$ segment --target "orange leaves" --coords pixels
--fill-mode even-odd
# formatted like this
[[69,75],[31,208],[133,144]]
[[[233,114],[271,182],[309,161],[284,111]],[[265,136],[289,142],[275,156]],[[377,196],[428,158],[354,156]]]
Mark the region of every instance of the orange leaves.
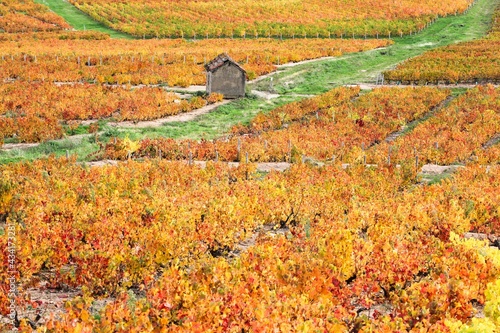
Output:
[[[187,159],[191,150],[194,159],[213,160],[218,151],[220,161],[243,161],[248,151],[249,161],[269,162],[300,161],[303,155],[321,160],[331,159],[333,155],[346,162],[362,162],[364,153],[362,149],[381,141],[391,133],[397,131],[407,123],[422,116],[443,101],[448,95],[449,91],[426,87],[414,89],[386,88],[376,90],[360,97],[355,102],[350,100],[359,93],[359,87],[354,88],[337,88],[321,95],[279,107],[266,114],[258,113],[248,126],[237,125],[232,128],[232,137],[211,143],[204,141],[199,143],[175,142],[167,139],[147,140],[144,149],[140,149],[135,156],[157,156],[160,149],[164,155],[177,159]],[[113,147],[110,143],[107,148],[109,156],[113,156]],[[238,157],[238,142],[240,142],[240,156]],[[190,145],[190,150],[185,149]]]
[[[68,311],[46,325],[58,331],[93,330],[190,332],[223,331],[349,331],[355,327],[405,330],[420,329],[440,331],[443,318],[466,320],[471,313],[473,300],[483,302],[487,284],[498,276],[498,264],[484,254],[495,250],[475,241],[465,241],[453,233],[462,233],[479,220],[490,221],[497,217],[499,168],[470,167],[459,171],[455,178],[437,185],[408,187],[405,173],[396,168],[382,167],[375,169],[356,166],[343,170],[337,166],[315,168],[302,164],[294,165],[286,172],[255,176],[251,163],[234,170],[221,163],[209,163],[205,169],[179,162],[148,160],[90,169],[62,160],[50,160],[0,166],[3,193],[10,198],[4,202],[0,216],[6,211],[19,223],[18,243],[23,244],[18,256],[17,266],[23,277],[22,286],[32,285],[47,267],[57,272],[51,279],[51,285],[86,286],[84,297],[68,304]],[[97,313],[90,307],[92,295],[112,295],[117,298]],[[442,221],[442,233],[434,231],[436,217]],[[3,236],[0,242],[2,250],[7,244]]]
[[[0,42],[0,77],[30,81],[87,82],[91,81],[115,84],[155,84],[166,83],[170,86],[184,86],[205,84],[204,64],[223,52],[227,52],[249,72],[256,76],[274,71],[277,64],[329,56],[333,50],[341,49],[343,53],[357,52],[390,45],[390,40],[337,40],[333,39],[287,40],[261,39],[253,40],[214,39],[200,40],[190,42],[183,40],[89,40],[83,35],[79,40],[64,40],[54,38],[41,41],[34,39],[16,40]],[[14,55],[12,49],[17,49]]]
[[64,29],[69,29],[70,27],[63,18],[53,13],[45,6],[30,0],[26,0],[22,2],[14,1],[7,1],[2,3],[0,21],[0,29],[6,33],[21,33],[43,31],[43,32],[54,31],[60,31]]
[[299,102],[293,102],[273,110],[265,115],[261,113],[257,114],[246,130],[238,129],[235,131],[242,134],[249,133],[258,133],[263,131],[267,131],[281,129],[285,124],[296,121],[315,112],[329,108],[338,107],[347,103],[353,98],[359,94],[360,88],[356,86],[355,88],[345,89],[341,88],[332,90],[326,93],[316,97],[305,99]]
[[73,4],[96,19],[114,28],[139,37],[147,36],[154,38],[174,37],[191,38],[225,37],[250,38],[264,37],[287,38],[323,38],[349,36],[382,36],[395,35],[400,32],[406,34],[422,29],[437,17],[465,11],[473,2],[469,0],[452,1],[448,0],[437,3],[429,0],[421,1],[407,0],[399,2],[387,1],[357,1],[347,2],[339,0],[330,1],[326,7],[320,0],[304,0],[291,3],[282,1],[271,2],[263,0],[252,1],[244,0],[223,5],[215,1],[200,2],[194,1],[174,1],[168,4],[151,1],[110,2],[99,0],[76,1],[72,0]]
[[409,60],[398,66],[394,70],[384,73],[386,80],[395,82],[399,81],[405,84],[410,83],[424,84],[428,83],[437,84],[435,83],[443,84],[466,83],[472,84],[481,83],[496,83],[500,82],[500,69],[498,65],[498,49],[500,44],[500,40],[494,40],[484,39],[477,41],[457,44],[425,53],[421,56]]
[[[464,95],[460,96],[429,119],[419,124],[409,133],[396,139],[390,144],[383,142],[368,153],[368,160],[378,163],[386,159],[388,150],[392,148],[392,158],[394,162],[408,161],[414,159],[417,152],[420,163],[450,164],[458,162],[466,162],[473,161],[475,156],[483,156],[488,155],[487,148],[483,146],[500,131],[500,106],[498,102],[500,90],[490,86],[484,86],[467,91]],[[495,147],[493,147],[491,158],[492,162],[498,161],[498,157],[493,159]]]
[[[204,106],[209,102],[203,97],[194,97],[190,100],[181,100],[177,94],[166,91],[160,88],[146,87],[131,89],[120,87],[107,87],[103,85],[80,84],[66,85],[56,85],[52,83],[28,83],[18,81],[1,85],[2,96],[0,100],[0,122],[2,126],[0,132],[0,137],[15,137],[22,142],[38,142],[62,137],[64,132],[60,121],[69,122],[72,127],[72,121],[94,119],[112,118],[117,121],[132,120],[150,120],[185,112]],[[210,102],[222,100],[220,95],[209,95]],[[88,132],[93,132],[96,125],[92,125]],[[23,94],[18,93],[23,90]]]
[[223,94],[217,93],[211,93],[206,99],[207,103],[209,104],[218,103],[216,102],[221,102],[223,99]]
[[[427,52],[420,56],[410,59],[399,65],[393,70],[384,73],[386,79],[390,81],[399,81],[405,83],[417,83],[421,84],[432,83],[470,83],[474,84],[481,83],[496,83],[500,82],[500,77],[499,54],[497,51],[500,46],[500,40],[499,36],[496,32],[500,29],[500,20],[494,18],[492,30],[489,36],[479,40],[452,45]],[[500,13],[500,9],[497,9],[495,17]]]

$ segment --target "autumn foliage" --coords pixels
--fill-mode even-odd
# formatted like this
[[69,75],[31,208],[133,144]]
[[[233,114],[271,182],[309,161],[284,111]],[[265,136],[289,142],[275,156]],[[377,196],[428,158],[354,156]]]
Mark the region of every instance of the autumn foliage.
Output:
[[[500,130],[500,106],[499,89],[492,86],[479,86],[456,98],[450,98],[448,90],[425,87],[407,88],[380,88],[358,97],[359,88],[336,88],[322,95],[285,105],[267,113],[259,113],[251,120],[249,125],[237,125],[233,127],[232,134],[212,141],[202,140],[144,139],[131,157],[161,157],[173,160],[186,160],[190,157],[195,160],[243,161],[247,159],[251,162],[299,162],[306,157],[325,162],[340,161],[346,163],[388,164],[413,163],[417,167],[427,163],[444,165],[473,162],[498,164],[500,160],[498,156],[498,134]],[[106,145],[99,156],[103,158],[124,159],[128,157],[127,152],[120,148],[120,139],[116,142],[111,142]],[[393,139],[388,140],[390,135],[394,135]]]
[[19,81],[9,83],[0,84],[0,138],[16,137],[20,142],[37,142],[59,138],[64,134],[63,125],[78,126],[78,121],[85,120],[111,119],[117,121],[133,120],[131,121],[149,120],[191,111],[222,100],[222,94],[212,94],[204,98],[196,96],[188,100],[180,98],[177,94],[166,91],[158,87],[144,87],[133,89],[125,87],[118,87],[88,84],[66,84],[58,85],[48,82],[30,83]]
[[[214,160],[217,154],[220,160],[229,161],[245,161],[247,153],[249,161],[262,162],[272,162],[299,161],[303,155],[325,161],[335,156],[338,160],[346,162],[363,162],[363,149],[381,142],[390,134],[400,129],[404,124],[421,117],[443,102],[449,96],[449,91],[423,87],[417,88],[383,88],[375,90],[358,98],[354,98],[359,92],[359,87],[349,88],[340,87],[318,96],[285,105],[266,114],[258,113],[248,126],[238,125],[232,128],[233,135],[211,142],[204,140],[200,142],[167,139],[143,140],[140,149],[134,153],[134,157],[156,157],[161,150],[163,157],[170,159],[187,159],[190,153],[193,159],[202,160]],[[112,141],[105,148],[103,158],[126,158],[126,152],[116,147]],[[238,154],[238,144],[241,148]]]
[[38,39],[8,40],[0,43],[0,77],[4,79],[30,81],[93,82],[115,84],[156,84],[165,83],[171,86],[185,86],[205,84],[204,64],[225,51],[245,68],[249,79],[274,71],[279,64],[329,56],[340,56],[346,53],[359,52],[390,45],[393,41],[385,40],[331,40],[327,39],[287,40],[264,39],[250,40],[215,39],[188,41],[180,39],[172,40],[85,40],[83,35],[76,39],[71,39],[76,35],[60,36],[56,38],[39,40]]
[[[500,89],[487,84],[453,97],[450,90],[427,87],[379,88],[365,93],[358,87],[342,87],[258,114],[248,123],[235,125],[228,134],[212,141],[112,138],[92,157],[122,160],[116,165],[92,167],[76,161],[76,156],[54,157],[0,166],[0,315],[7,316],[11,300],[19,314],[14,326],[22,332],[187,332],[336,332],[347,333],[396,332],[442,332],[446,333],[497,332],[500,328]],[[189,111],[221,100],[220,93],[186,100],[151,84],[187,85],[204,83],[203,64],[221,52],[227,52],[248,70],[249,78],[273,71],[277,64],[359,51],[390,44],[384,40],[322,40],[308,36],[397,34],[423,28],[437,16],[465,11],[472,1],[364,1],[332,1],[331,8],[320,1],[171,1],[73,0],[78,7],[111,26],[136,35],[197,37],[201,35],[248,37],[241,39],[115,41],[97,33],[67,33],[65,25],[30,1],[9,1],[0,3],[0,27],[8,32],[0,34],[0,142],[6,137],[29,143],[62,137],[66,127],[78,126],[80,121],[113,120],[147,120]],[[64,304],[64,311],[48,314],[39,322],[28,313],[50,308],[32,294],[33,288],[43,295],[56,291],[74,291],[77,295]],[[451,177],[427,185],[418,173],[423,163],[462,164]],[[467,57],[495,57],[497,25],[488,39],[470,43]],[[407,80],[465,80],[465,65],[443,77],[422,68],[431,79],[409,75]],[[291,162],[287,171],[258,172],[255,162],[285,162]],[[288,40],[248,39],[250,35],[308,37]],[[13,298],[8,295],[12,277],[20,292]],[[10,248],[7,230],[15,230],[15,249]],[[451,62],[461,46],[443,51]],[[489,80],[494,79],[494,67],[480,69]],[[14,328],[3,319],[0,332]],[[88,132],[97,133],[100,124],[92,123]]]
[[390,153],[393,163],[418,158],[420,164],[433,163],[443,165],[472,162],[479,160],[483,163],[499,163],[498,146],[488,147],[487,145],[500,131],[500,89],[489,85],[469,90],[464,94],[458,97],[447,106],[440,110],[429,119],[417,125],[413,130],[390,143],[384,142],[370,150],[367,154],[369,162],[378,163],[383,163]]
[[408,60],[399,65],[393,70],[384,73],[385,77],[388,81],[423,84],[432,83],[470,83],[474,84],[481,83],[500,83],[500,55],[498,51],[500,47],[500,22],[499,17],[500,9],[497,10],[493,18],[493,25],[490,34],[484,38],[478,40],[456,44],[426,52],[422,55]]
[[0,32],[7,33],[19,33],[42,32],[48,32],[59,31],[70,28],[63,18],[50,11],[46,6],[36,3],[31,0],[24,0],[18,1],[8,0],[0,2]]
[[[492,284],[498,280],[500,263],[498,250],[482,242],[462,239],[464,232],[490,226],[489,232],[498,237],[500,169],[476,166],[463,169],[452,179],[436,185],[414,186],[415,175],[411,168],[381,167],[377,169],[358,166],[343,170],[338,164],[318,169],[299,163],[284,173],[273,172],[264,177],[254,173],[252,164],[233,169],[221,163],[209,163],[205,169],[176,162],[155,160],[125,163],[115,167],[84,168],[71,161],[49,159],[1,167],[1,218],[16,225],[19,246],[17,254],[18,280],[22,291],[43,281],[50,288],[83,286],[82,295],[68,303],[66,313],[45,323],[44,328],[51,332],[65,332],[93,330],[131,332],[152,332],[161,329],[167,332],[245,331],[324,331],[347,332],[355,328],[363,332],[419,331],[423,329],[446,332],[469,321],[475,312],[473,305],[494,303]],[[95,314],[91,307],[94,298],[112,296],[114,301]],[[240,242],[253,237],[256,243],[241,249]],[[490,311],[487,320],[498,320],[498,315]],[[6,279],[5,266],[1,266],[2,284]],[[7,238],[1,237],[0,246],[5,249]]]

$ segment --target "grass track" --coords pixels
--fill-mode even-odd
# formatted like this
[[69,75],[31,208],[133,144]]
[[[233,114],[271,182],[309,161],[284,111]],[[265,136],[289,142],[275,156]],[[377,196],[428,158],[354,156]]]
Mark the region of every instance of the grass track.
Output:
[[35,2],[48,6],[53,12],[62,17],[76,30],[93,30],[103,32],[109,34],[111,38],[132,39],[135,38],[124,33],[111,29],[103,24],[94,20],[89,16],[79,10],[74,6],[65,0],[35,0]]
[[[317,94],[327,91],[336,85],[364,83],[374,83],[377,75],[382,72],[395,66],[405,60],[420,55],[426,51],[451,44],[480,38],[487,34],[490,28],[492,15],[496,8],[500,4],[500,0],[478,0],[468,13],[460,16],[450,16],[438,19],[433,25],[418,34],[401,38],[393,38],[395,44],[387,48],[346,55],[337,59],[321,61],[298,66],[276,73],[273,79],[274,88],[278,93],[285,94],[291,93],[300,94]],[[252,88],[266,90],[269,85],[269,79],[261,81]],[[287,78],[300,71],[305,71],[306,74],[295,77],[290,84]]]

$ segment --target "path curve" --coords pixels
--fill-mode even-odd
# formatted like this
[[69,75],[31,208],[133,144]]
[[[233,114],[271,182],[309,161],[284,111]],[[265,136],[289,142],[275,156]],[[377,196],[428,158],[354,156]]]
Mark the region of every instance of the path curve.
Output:
[[[224,100],[224,101],[208,105],[199,109],[193,111],[149,121],[131,122],[133,121],[115,122],[109,122],[108,125],[113,127],[134,128],[157,128],[167,123],[176,122],[184,122],[191,121],[201,115],[209,113],[218,107],[232,102],[229,100]],[[41,143],[7,143],[0,147],[0,151],[7,151],[15,149],[26,149],[39,146]],[[83,134],[79,135],[69,136],[59,140],[70,139],[75,139],[87,136],[91,136],[95,134]],[[81,124],[86,125],[98,122],[98,120],[91,120],[87,121],[82,121]],[[52,141],[59,141],[57,140],[49,140]]]
[[[15,149],[25,149],[39,146],[42,143],[8,143],[1,146],[0,147],[0,152],[3,151],[7,151]],[[61,139],[49,140],[50,141],[71,140],[77,140],[86,137],[94,136],[96,134],[92,134],[88,133],[89,134],[79,134],[71,136],[66,137]]]
[[[113,127],[134,128],[155,128],[160,127],[166,123],[177,122],[184,122],[191,121],[201,115],[206,114],[219,107],[223,105],[227,104],[231,102],[231,100],[223,100],[222,102],[218,102],[213,104],[207,105],[201,108],[188,112],[186,112],[153,120],[145,121],[131,121],[113,122],[109,122],[106,124]],[[86,124],[98,122],[98,120],[92,120],[90,121],[82,122],[82,124]]]

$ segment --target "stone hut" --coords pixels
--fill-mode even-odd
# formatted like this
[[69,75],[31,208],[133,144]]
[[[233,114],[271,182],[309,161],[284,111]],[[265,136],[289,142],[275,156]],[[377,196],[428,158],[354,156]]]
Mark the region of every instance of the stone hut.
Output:
[[205,65],[207,76],[206,93],[220,93],[224,95],[224,98],[237,98],[245,96],[246,72],[238,63],[233,60],[226,54],[221,54]]

